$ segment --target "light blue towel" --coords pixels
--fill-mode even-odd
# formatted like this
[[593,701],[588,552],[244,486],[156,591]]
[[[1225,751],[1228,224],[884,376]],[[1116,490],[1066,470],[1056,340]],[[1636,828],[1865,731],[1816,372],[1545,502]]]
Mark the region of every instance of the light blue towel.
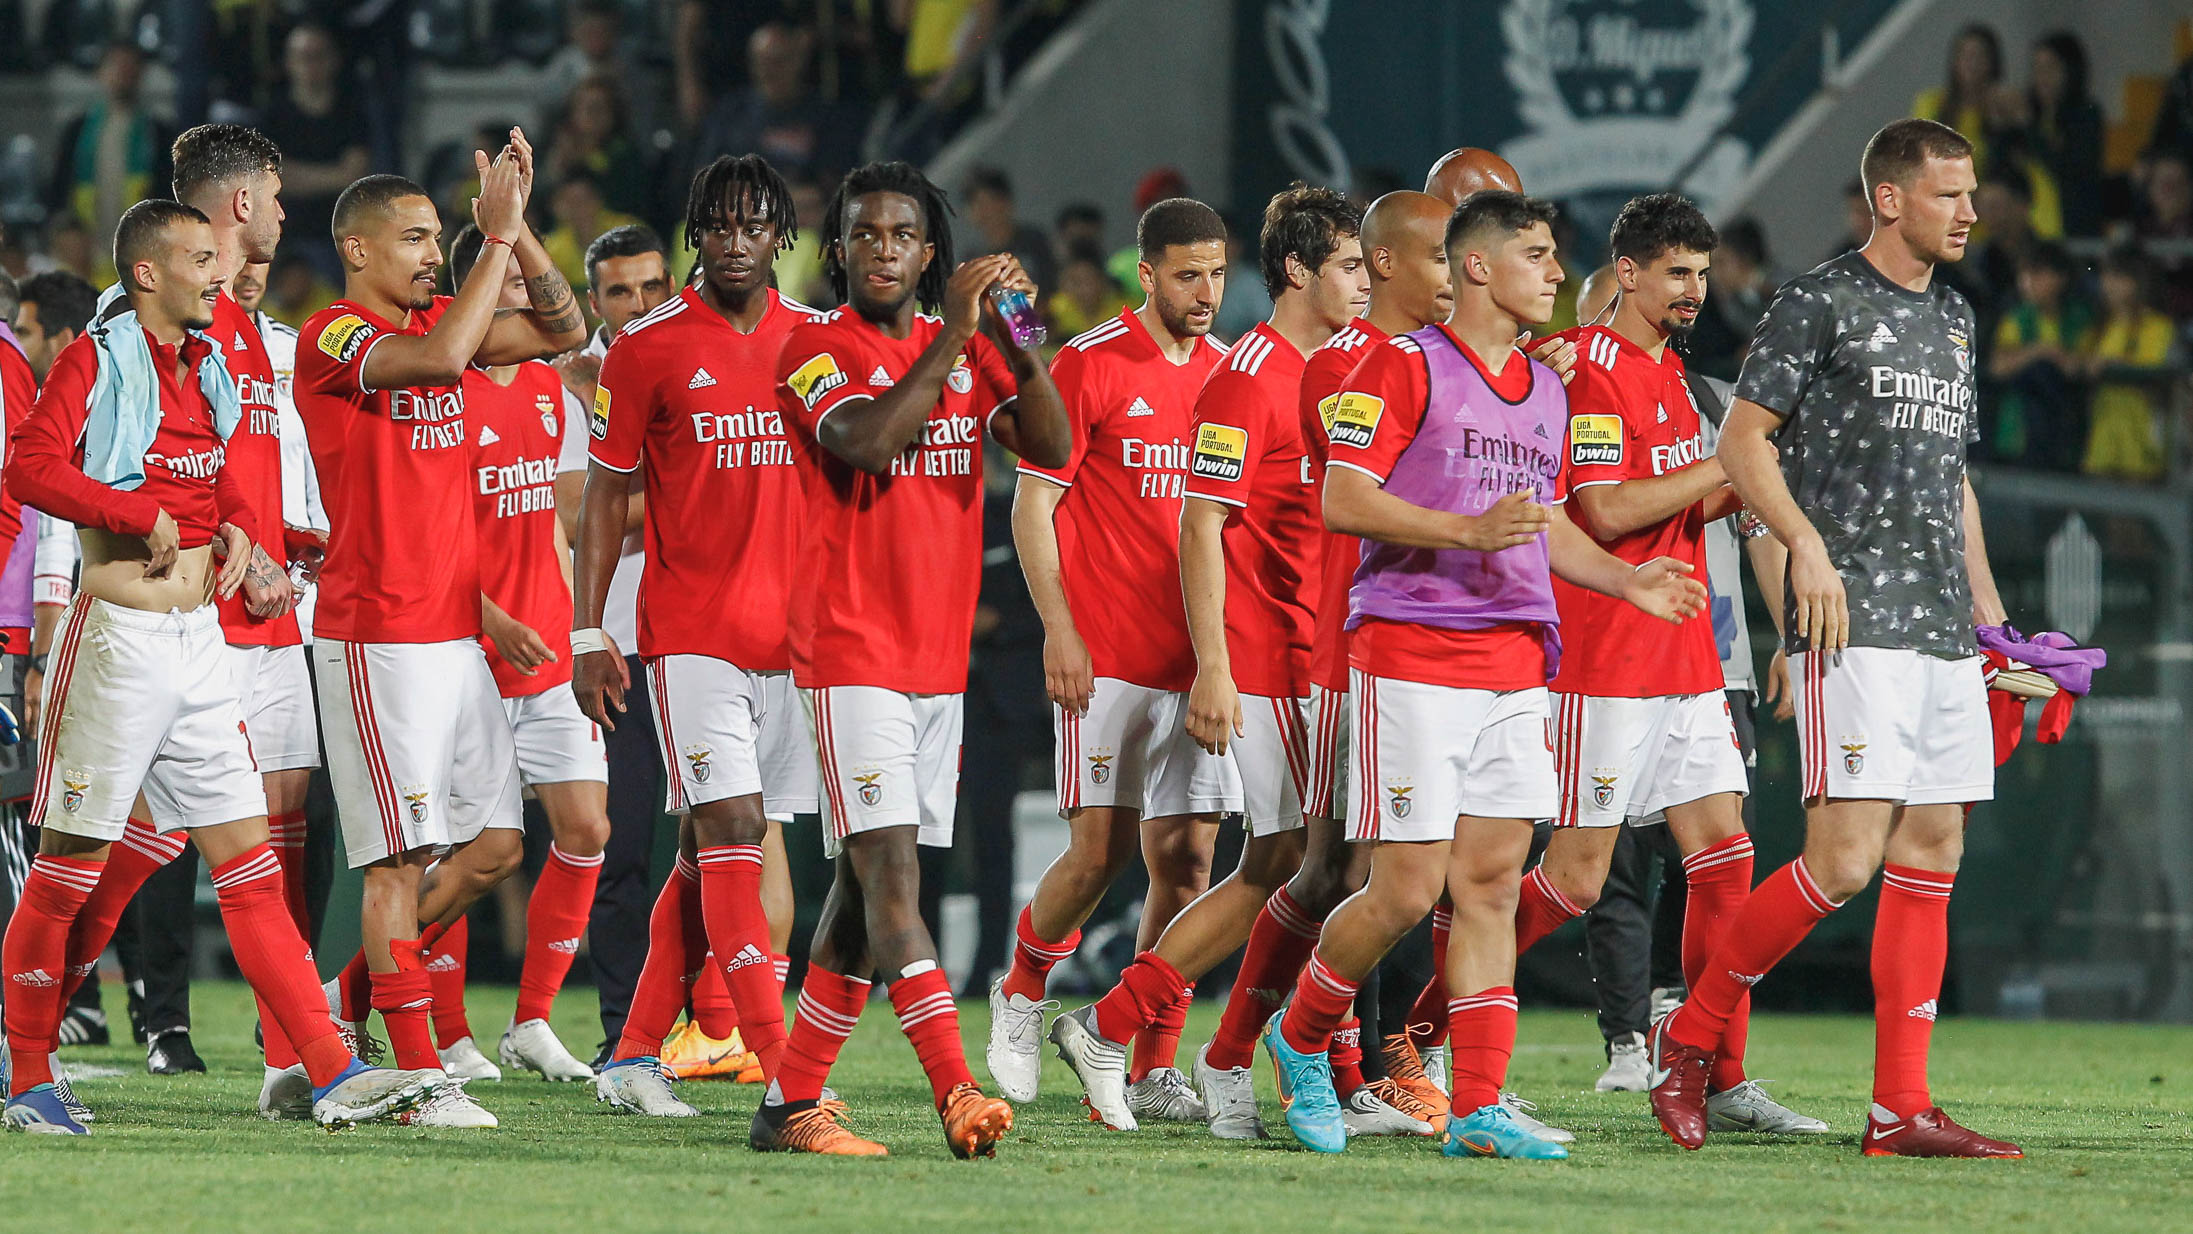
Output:
[[[159,383],[145,335],[134,311],[125,307],[109,313],[125,293],[119,283],[103,292],[89,330],[98,350],[98,370],[90,395],[85,434],[85,473],[92,479],[125,491],[135,490],[144,480],[143,459],[155,439],[160,422]],[[217,434],[225,443],[242,417],[237,383],[226,367],[222,346],[203,332],[192,330],[192,336],[205,340],[212,348],[199,367],[198,380],[212,410]]]

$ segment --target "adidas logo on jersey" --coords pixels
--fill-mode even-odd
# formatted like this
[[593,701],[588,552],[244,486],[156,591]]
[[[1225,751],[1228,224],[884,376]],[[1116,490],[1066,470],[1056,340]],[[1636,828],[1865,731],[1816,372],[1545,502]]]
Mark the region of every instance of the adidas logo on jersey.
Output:
[[868,384],[874,388],[889,388],[895,385],[895,381],[883,366],[879,364],[873,371],[868,379]]
[[688,390],[696,390],[715,386],[717,382],[705,368],[697,368],[688,383]]
[[1876,346],[1892,346],[1896,344],[1897,338],[1885,322],[1878,322],[1870,337],[1869,342]]
[[59,979],[53,976],[40,967],[26,972],[14,974],[12,980],[21,985],[32,988],[51,988],[58,987],[60,983]]
[[754,945],[750,943],[743,946],[725,965],[726,974],[742,968],[757,965],[766,965],[771,963],[770,957],[762,952]]
[[478,438],[478,444],[484,446],[496,444],[500,439],[491,427],[483,425]]
[[1153,416],[1155,412],[1154,408],[1149,405],[1144,398],[1137,396],[1130,405],[1125,413],[1128,418]]
[[1657,414],[1656,423],[1664,424],[1668,422],[1669,417],[1665,409],[1664,405],[1657,408]]

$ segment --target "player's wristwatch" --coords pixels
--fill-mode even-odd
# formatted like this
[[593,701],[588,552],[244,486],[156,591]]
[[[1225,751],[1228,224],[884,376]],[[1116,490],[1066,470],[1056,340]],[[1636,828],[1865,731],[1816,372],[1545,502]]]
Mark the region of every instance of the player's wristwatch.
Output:
[[49,653],[34,653],[27,657],[30,671],[38,673],[42,675],[46,673]]

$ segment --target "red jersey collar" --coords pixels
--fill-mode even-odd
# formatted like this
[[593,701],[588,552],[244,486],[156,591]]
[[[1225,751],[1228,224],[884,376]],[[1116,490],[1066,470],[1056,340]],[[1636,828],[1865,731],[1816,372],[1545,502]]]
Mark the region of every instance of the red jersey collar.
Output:
[[1495,375],[1474,350],[1456,335],[1449,324],[1442,322],[1436,326],[1477,370],[1481,377],[1496,396],[1511,404],[1520,403],[1529,396],[1535,377],[1533,365],[1528,356],[1515,348],[1516,358],[1504,366],[1501,373]]

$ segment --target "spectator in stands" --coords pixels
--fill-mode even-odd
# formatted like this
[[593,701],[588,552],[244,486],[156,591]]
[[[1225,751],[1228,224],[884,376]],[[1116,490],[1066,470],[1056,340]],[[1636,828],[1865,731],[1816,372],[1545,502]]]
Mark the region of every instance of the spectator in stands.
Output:
[[968,257],[1008,252],[1017,258],[1042,295],[1049,296],[1057,290],[1058,264],[1053,255],[1050,240],[1036,227],[1022,223],[1016,216],[1013,190],[1008,176],[997,167],[979,166],[969,171],[961,190],[960,208],[973,233],[965,250]]
[[553,226],[541,238],[543,246],[557,267],[575,286],[584,284],[587,277],[585,252],[595,238],[616,227],[640,223],[638,218],[607,208],[602,187],[591,173],[581,170],[571,174],[555,185],[548,202]]
[[1973,143],[1975,165],[1985,172],[1988,120],[1990,102],[2002,87],[2003,58],[2000,36],[1986,23],[1973,22],[1960,29],[1951,42],[1944,84],[1921,91],[1912,104],[1912,115],[1948,124]]
[[[638,217],[652,212],[654,179],[647,152],[632,124],[623,86],[607,76],[583,80],[568,96],[551,137],[543,169],[548,182],[555,185],[582,173],[594,179],[609,209]],[[486,149],[499,149],[500,141]]]
[[2080,39],[2069,31],[2060,30],[2044,36],[2031,51],[2029,88],[2010,118],[2012,122],[1995,139],[2001,157],[2020,160],[2036,180],[2035,201],[2045,212],[2051,192],[2061,219],[2060,233],[2044,218],[2036,218],[2036,229],[2043,235],[2095,236],[2101,232],[2103,187],[2101,165],[2104,131],[2102,111],[2090,94],[2087,53]]
[[114,281],[109,276],[102,282],[100,274],[111,276],[111,243],[103,259],[83,221],[70,212],[55,219],[48,230],[47,241],[50,268],[68,272],[98,287]]
[[123,210],[148,197],[165,195],[172,177],[168,152],[172,136],[165,124],[145,111],[140,96],[143,54],[131,43],[117,41],[107,47],[96,75],[102,97],[62,127],[55,139],[56,159],[46,204],[54,214],[71,214],[89,229],[97,285],[113,282],[110,239]]
[[317,237],[301,237],[302,244],[284,244],[271,267],[266,291],[261,304],[263,310],[276,321],[299,329],[312,314],[333,303],[338,296],[334,286],[321,275],[318,266],[299,252],[301,248],[326,247],[316,245]]
[[2193,57],[2188,57],[2180,65],[2169,81],[2144,153],[2146,160],[2172,153],[2189,162],[2193,162]]
[[1833,249],[1822,257],[1822,261],[1830,260],[1843,254],[1863,247],[1872,235],[1872,210],[1866,188],[1860,180],[1853,179],[1846,183],[1843,196],[1845,229],[1843,236],[1838,239]]
[[566,44],[546,63],[540,80],[539,122],[542,129],[552,131],[574,90],[590,79],[606,79],[619,85],[631,118],[631,131],[644,140],[656,131],[658,115],[656,92],[660,83],[640,58],[627,54],[624,45],[624,7],[615,0],[576,0],[568,8]]
[[2087,474],[2150,483],[2162,480],[2166,466],[2162,423],[2176,335],[2171,320],[2152,306],[2146,258],[2136,249],[2117,249],[2105,258],[2100,272],[2101,316],[2079,357],[2082,377],[2094,383],[2083,469]]
[[855,165],[864,122],[856,109],[822,99],[812,87],[813,32],[808,28],[774,21],[754,30],[747,44],[748,85],[717,98],[700,127],[694,143],[693,162],[697,168],[724,154],[761,153],[789,181],[804,179],[829,183]]
[[2085,369],[2083,357],[2092,311],[2072,293],[2076,270],[2068,253],[2058,244],[2042,243],[2032,246],[2021,260],[2018,280],[2020,299],[1998,323],[1989,375],[2002,385],[1992,430],[1983,429],[1991,456],[1998,460],[2049,470],[2072,470],[2084,455],[2079,376]]
[[1720,243],[1712,255],[1710,290],[1691,337],[1685,357],[1689,369],[1734,382],[1756,327],[1777,285],[1769,271],[1763,227],[1751,216],[1740,216],[1719,230]]
[[1102,249],[1104,245],[1105,216],[1101,208],[1094,203],[1083,201],[1070,203],[1062,208],[1055,217],[1052,239],[1053,252],[1063,264],[1069,253],[1084,245],[1094,244]]
[[2184,250],[2193,244],[2193,157],[2163,150],[2150,159],[2145,195],[2145,206],[2135,232],[2141,242],[2174,243],[2180,250],[2174,253],[2151,249],[2151,257],[2158,274],[2159,302],[2166,313],[2182,322],[2193,319],[2193,255]]
[[[780,291],[815,308],[834,305],[834,296],[823,275],[818,226],[803,226],[792,245],[778,255],[774,266]],[[828,195],[812,180],[796,179],[788,181],[796,217],[803,220],[820,219],[826,211]]]
[[1991,337],[1992,322],[2016,300],[2019,260],[2034,241],[2031,224],[2032,197],[2029,181],[2019,169],[1998,167],[1982,180],[1975,201],[1982,241],[1959,267],[1964,267],[1957,286],[1973,304],[1984,338]]
[[1055,331],[1052,341],[1061,344],[1096,325],[1117,316],[1128,300],[1106,270],[1106,257],[1101,248],[1085,242],[1066,255],[1059,267],[1059,283],[1047,306]]
[[1222,342],[1231,345],[1272,313],[1273,303],[1259,275],[1258,243],[1260,220],[1254,216],[1246,217],[1237,216],[1227,218],[1227,280],[1211,334]]
[[322,277],[333,282],[341,274],[330,236],[332,208],[342,189],[371,170],[371,130],[354,92],[348,88],[342,52],[331,29],[310,23],[294,27],[285,42],[285,89],[258,125],[283,151],[282,194],[286,233],[306,239],[297,250],[315,265]]
[[[1133,217],[1138,219],[1153,205],[1167,199],[1193,196],[1185,176],[1177,167],[1161,165],[1148,171],[1138,180],[1132,201]],[[1112,279],[1131,296],[1140,290],[1139,268],[1141,260],[1139,245],[1131,236],[1128,243],[1112,251],[1108,266]],[[1237,286],[1261,281],[1246,274],[1235,282]],[[1256,264],[1252,255],[1250,266],[1234,268],[1253,274]],[[1229,340],[1237,335],[1225,335]]]
[[891,0],[890,9],[893,23],[905,32],[904,76],[922,97],[941,101],[965,87],[959,79],[963,69],[986,50],[991,30],[995,27],[999,9],[998,0]]

